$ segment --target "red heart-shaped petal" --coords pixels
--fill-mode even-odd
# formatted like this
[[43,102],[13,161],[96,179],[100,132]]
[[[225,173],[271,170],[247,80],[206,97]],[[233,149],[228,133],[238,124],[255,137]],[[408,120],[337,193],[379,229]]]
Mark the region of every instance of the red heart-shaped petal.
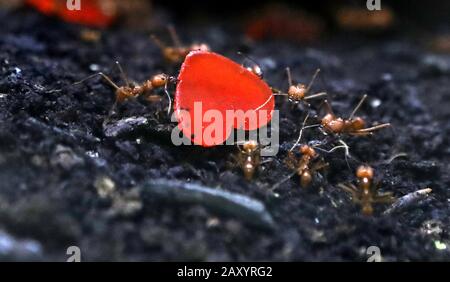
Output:
[[227,58],[213,52],[199,51],[192,51],[186,58],[180,70],[175,97],[175,112],[181,131],[196,144],[207,147],[222,144],[230,135],[233,129],[255,130],[265,125],[271,120],[274,107],[274,101],[271,89],[263,80],[242,66]]

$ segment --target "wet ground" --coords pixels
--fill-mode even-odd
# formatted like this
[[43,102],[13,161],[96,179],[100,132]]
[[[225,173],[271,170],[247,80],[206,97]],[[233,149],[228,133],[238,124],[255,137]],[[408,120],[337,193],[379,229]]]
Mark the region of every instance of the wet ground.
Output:
[[[0,239],[0,258],[4,260],[66,260],[66,248],[73,245],[80,247],[83,260],[133,260],[245,261],[249,260],[290,261],[302,260],[367,261],[366,249],[370,246],[378,246],[385,261],[450,260],[450,221],[449,156],[450,56],[430,52],[413,37],[396,34],[378,38],[344,34],[332,36],[322,43],[308,46],[269,41],[254,43],[247,40],[233,27],[225,24],[183,25],[179,30],[185,42],[196,39],[209,43],[215,51],[242,62],[237,50],[244,51],[261,64],[268,83],[278,87],[286,87],[284,68],[290,65],[295,79],[307,82],[318,67],[323,71],[312,89],[329,92],[334,112],[347,117],[365,92],[370,96],[359,113],[371,123],[391,122],[392,128],[381,130],[371,137],[345,138],[352,156],[347,163],[342,150],[322,154],[331,167],[308,190],[300,189],[297,176],[280,185],[276,196],[268,190],[290,173],[282,160],[297,137],[305,115],[305,109],[279,97],[276,104],[281,111],[280,135],[281,147],[278,157],[265,159],[253,182],[246,182],[239,169],[231,166],[236,147],[201,148],[172,146],[170,132],[174,125],[164,112],[167,102],[149,103],[143,100],[130,101],[120,106],[107,128],[103,124],[114,101],[114,90],[97,78],[75,87],[72,83],[98,71],[110,74],[116,82],[121,80],[113,61],[120,60],[129,77],[139,82],[160,71],[177,75],[177,66],[168,66],[147,34],[117,28],[104,32],[99,42],[87,42],[80,39],[80,28],[45,18],[27,8],[1,17],[0,46]],[[433,191],[428,197],[392,214],[382,215],[387,205],[377,205],[374,216],[364,216],[338,184],[354,181],[354,170],[362,162],[373,166],[382,191],[391,191],[398,197],[429,186]],[[307,130],[303,140],[320,140],[325,137],[318,130]],[[401,152],[407,155],[390,160]],[[323,149],[332,149],[332,143]]]

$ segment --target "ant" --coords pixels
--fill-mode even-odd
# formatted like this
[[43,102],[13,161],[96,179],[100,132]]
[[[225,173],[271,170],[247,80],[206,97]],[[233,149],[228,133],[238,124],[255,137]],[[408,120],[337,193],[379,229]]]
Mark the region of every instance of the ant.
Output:
[[[144,94],[157,89],[164,88],[166,94],[169,100],[169,104],[168,113],[170,113],[171,107],[171,99],[170,95],[167,90],[168,82],[175,82],[176,78],[167,75],[163,73],[155,75],[141,84],[136,85],[132,83],[130,83],[119,62],[116,62],[116,64],[126,85],[124,86],[119,86],[115,83],[114,83],[110,77],[101,72],[92,75],[82,80],[73,84],[76,85],[82,83],[87,80],[95,77],[100,76],[108,82],[111,86],[115,88],[116,99],[111,111],[112,112],[116,105],[125,101],[132,98],[136,98]],[[152,96],[149,96],[149,101],[153,100]]]
[[305,144],[300,146],[299,152],[301,153],[301,157],[299,159],[293,151],[300,142],[304,129],[313,127],[317,127],[318,125],[305,126],[306,122],[309,117],[309,112],[304,120],[302,128],[300,131],[299,137],[296,142],[288,152],[287,158],[285,159],[285,163],[287,167],[295,172],[290,175],[284,180],[278,183],[271,189],[272,191],[282,183],[292,177],[293,175],[297,174],[300,179],[300,184],[302,188],[307,188],[311,183],[316,172],[327,167],[328,167],[328,163],[324,162],[323,159],[319,158],[319,155],[313,147]]
[[239,149],[241,153],[237,157],[237,161],[243,172],[245,178],[247,181],[251,181],[257,169],[261,162],[260,147],[257,141],[253,140],[248,140],[243,143]]
[[[327,92],[321,92],[309,95],[308,94],[316,78],[320,71],[320,69],[317,69],[308,85],[308,86],[300,83],[295,85],[293,83],[291,72],[289,67],[287,67],[286,70],[289,86],[287,93],[285,93],[277,88],[271,87],[272,93],[273,91],[273,96],[287,96],[289,100],[295,103],[302,102],[309,108],[310,104],[305,101],[317,98],[327,96]],[[256,63],[254,66],[246,68],[250,71],[262,78],[262,72],[260,67]],[[262,108],[269,102],[272,97],[270,96],[262,105],[257,108],[258,109]]]
[[203,43],[199,44],[195,43],[187,47],[182,44],[178,36],[174,27],[170,25],[167,28],[172,40],[174,46],[168,46],[159,39],[154,35],[150,35],[152,39],[155,43],[161,49],[163,57],[169,62],[174,64],[182,62],[188,54],[189,52],[197,50],[204,51],[210,51],[210,47],[206,44]]
[[355,136],[360,136],[371,135],[373,131],[375,131],[390,126],[390,123],[386,123],[366,128],[365,125],[366,124],[364,119],[360,117],[355,117],[356,113],[363,103],[367,97],[367,94],[365,94],[357,105],[352,112],[349,118],[345,119],[338,117],[334,114],[330,105],[326,99],[324,102],[327,107],[327,113],[320,121],[321,125],[327,132],[335,134],[347,134]]
[[373,208],[372,204],[377,203],[392,203],[395,199],[391,192],[383,193],[378,193],[377,189],[377,185],[373,183],[374,171],[372,167],[366,165],[362,165],[357,168],[356,174],[358,181],[358,187],[352,184],[339,184],[340,188],[350,193],[354,202],[360,204],[362,208],[362,213],[365,215],[373,215]]
[[300,184],[303,189],[309,187],[313,179],[314,174],[319,170],[328,167],[328,163],[323,162],[322,160],[318,160],[319,156],[314,148],[308,145],[301,145],[299,151],[303,155],[299,158],[296,157],[293,151],[289,151],[285,163],[288,167],[296,172],[300,179]]
[[293,83],[291,72],[289,67],[287,67],[286,70],[289,86],[287,93],[284,93],[280,90],[272,88],[274,95],[279,96],[287,96],[289,100],[295,102],[295,103],[302,102],[306,104],[309,108],[309,104],[305,101],[312,99],[322,97],[328,94],[325,92],[321,92],[309,95],[308,95],[315,80],[321,69],[317,69],[308,85],[303,84],[299,83],[295,85]]

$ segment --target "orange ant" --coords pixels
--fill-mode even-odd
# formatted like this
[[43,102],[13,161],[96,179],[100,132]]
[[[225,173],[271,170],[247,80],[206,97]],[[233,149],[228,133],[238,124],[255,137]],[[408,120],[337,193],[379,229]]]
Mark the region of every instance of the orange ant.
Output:
[[249,181],[252,179],[257,169],[261,162],[260,147],[257,141],[253,140],[248,140],[243,143],[240,148],[240,153],[237,158],[237,161],[243,172],[245,179]]
[[182,44],[178,36],[174,27],[170,25],[167,28],[172,40],[174,46],[168,46],[159,39],[154,35],[150,35],[152,39],[155,43],[161,49],[163,57],[169,62],[174,64],[182,62],[188,54],[189,52],[197,50],[204,51],[210,51],[210,47],[206,44],[203,43],[199,44],[195,43],[187,47]]
[[274,88],[272,90],[275,92],[274,95],[279,96],[287,96],[290,101],[296,102],[303,102],[309,105],[306,101],[312,99],[322,97],[328,94],[325,92],[321,92],[309,95],[308,95],[315,80],[321,69],[317,69],[308,85],[302,84],[301,83],[294,85],[293,82],[291,72],[289,67],[287,67],[286,70],[289,86],[287,93],[283,93],[283,92]]
[[323,101],[327,107],[327,113],[321,120],[321,125],[327,132],[337,134],[347,134],[355,136],[360,136],[371,135],[373,131],[375,131],[390,126],[390,123],[386,123],[378,125],[371,127],[365,128],[365,120],[360,117],[355,117],[356,112],[361,106],[367,97],[367,94],[365,94],[357,105],[352,112],[349,118],[345,119],[338,117],[333,113],[332,109],[327,100]]
[[377,185],[373,183],[374,172],[372,167],[364,165],[357,167],[356,175],[358,180],[358,187],[352,184],[339,184],[340,188],[350,193],[354,202],[360,204],[362,208],[362,213],[365,215],[373,215],[373,208],[372,204],[377,203],[391,203],[395,200],[391,192],[383,193],[378,193],[377,189]]
[[[289,86],[287,93],[285,93],[277,88],[271,87],[272,93],[273,91],[273,96],[287,96],[289,100],[295,103],[302,102],[308,107],[311,105],[305,101],[325,96],[328,94],[325,92],[319,92],[314,94],[308,95],[309,92],[316,78],[320,71],[320,69],[317,69],[308,85],[308,86],[300,83],[295,85],[293,83],[291,72],[289,67],[287,67],[286,70]],[[260,67],[256,65],[247,69],[261,77],[262,77],[262,73],[260,76],[257,72],[260,71]],[[270,101],[271,97],[269,97],[262,105],[257,108],[258,109],[263,107]]]
[[[135,85],[129,82],[129,81],[119,62],[116,62],[122,77],[126,85],[124,86],[119,86],[115,83],[114,83],[110,77],[101,72],[92,75],[78,82],[74,83],[74,85],[82,83],[87,80],[95,77],[100,76],[108,82],[111,86],[115,88],[116,99],[111,111],[115,108],[117,104],[125,101],[132,98],[136,98],[141,95],[157,89],[164,88],[166,94],[169,100],[169,104],[168,113],[170,113],[171,107],[171,99],[170,95],[167,90],[168,83],[176,80],[175,78],[162,73],[155,75],[141,84]],[[153,100],[152,96],[149,96],[149,101]]]
[[324,162],[323,159],[319,159],[319,155],[313,147],[305,144],[300,146],[299,153],[300,151],[302,157],[298,158],[293,151],[300,142],[304,129],[313,127],[317,127],[318,125],[305,126],[306,122],[309,117],[309,112],[303,122],[302,128],[300,131],[299,138],[289,151],[286,159],[285,163],[287,167],[294,171],[291,175],[290,175],[284,180],[278,183],[273,187],[272,186],[272,191],[282,183],[290,178],[297,173],[300,179],[300,184],[302,188],[307,188],[311,183],[316,172],[327,167],[328,167],[328,163]]
[[328,163],[323,162],[322,160],[318,160],[318,155],[314,148],[308,145],[302,145],[299,150],[302,155],[300,158],[297,158],[293,152],[289,150],[287,160],[286,158],[285,163],[288,167],[296,172],[300,179],[300,184],[302,188],[307,188],[311,183],[313,179],[314,173],[328,166]]

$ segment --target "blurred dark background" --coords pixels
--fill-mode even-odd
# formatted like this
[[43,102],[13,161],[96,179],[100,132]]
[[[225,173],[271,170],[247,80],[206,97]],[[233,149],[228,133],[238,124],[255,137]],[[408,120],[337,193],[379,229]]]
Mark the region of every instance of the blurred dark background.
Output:
[[[252,0],[241,1],[237,0],[215,1],[202,0],[176,1],[155,0],[153,2],[157,5],[169,8],[176,15],[177,19],[181,20],[194,14],[206,16],[213,18],[220,17],[226,18],[233,17],[238,17],[245,13],[250,13],[255,12],[262,7],[269,5],[276,4],[286,5],[293,8],[297,8],[320,15],[327,18],[331,21],[332,14],[337,8],[343,5],[355,6],[365,8],[367,0],[336,0],[304,1],[300,0],[294,1]],[[399,17],[402,20],[417,27],[434,28],[438,25],[449,27],[450,23],[450,1],[428,0],[429,1],[413,0],[381,0],[381,7],[391,7]]]

